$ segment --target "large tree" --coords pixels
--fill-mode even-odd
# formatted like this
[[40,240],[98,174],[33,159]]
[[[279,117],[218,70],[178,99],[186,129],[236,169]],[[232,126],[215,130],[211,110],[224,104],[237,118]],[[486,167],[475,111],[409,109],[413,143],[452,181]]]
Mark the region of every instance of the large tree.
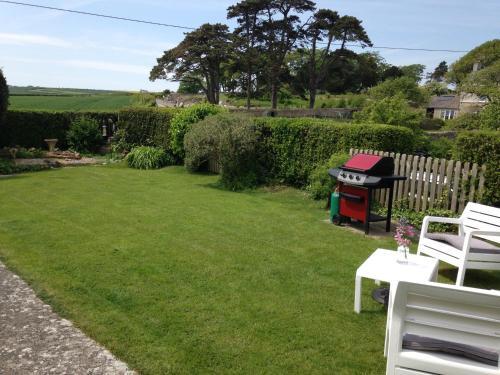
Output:
[[475,48],[451,65],[450,70],[447,75],[449,82],[460,85],[460,83],[466,79],[469,74],[473,72],[475,66],[480,69],[486,68],[500,60],[500,39],[495,39],[482,44]]
[[413,64],[409,65],[402,66],[398,67],[400,68],[403,74],[403,76],[412,78],[413,79],[418,83],[422,80],[424,71],[425,69],[425,65],[419,64]]
[[165,51],[163,56],[157,60],[157,64],[152,70],[150,74],[150,80],[165,79],[173,81],[189,81],[200,85],[209,102],[215,104],[219,104],[221,79],[223,75],[223,64],[228,58],[231,46],[230,34],[227,26],[222,24],[204,24],[199,28],[191,32],[187,33],[183,41],[175,48]]
[[[326,9],[321,9],[315,13],[305,35],[310,44],[309,79],[310,109],[314,108],[316,99],[317,89],[321,82],[325,80],[328,68],[328,65],[335,56],[343,58],[347,55],[353,55],[345,52],[348,43],[357,43],[363,47],[372,45],[372,44],[360,20],[351,16],[345,16],[339,17],[338,13],[334,11]],[[341,46],[338,53],[331,55],[331,48],[334,42],[339,42]],[[325,47],[321,49],[318,57],[318,42],[326,40]]]
[[439,64],[432,73],[428,74],[427,77],[429,82],[437,82],[439,83],[444,81],[447,73],[448,73],[448,66],[446,61],[441,61]]
[[236,66],[244,68],[246,76],[244,84],[246,86],[247,108],[251,106],[252,89],[257,68],[260,60],[259,45],[262,36],[261,31],[262,16],[264,12],[264,2],[260,0],[244,0],[228,8],[227,18],[230,19],[236,18],[239,26],[233,31],[234,40],[234,44],[236,55]]
[[285,68],[284,62],[287,55],[304,35],[304,29],[307,23],[301,21],[300,14],[313,11],[315,10],[315,3],[310,0],[261,0],[264,9],[261,27],[261,32],[263,43],[265,50],[265,69],[271,93],[272,108],[276,110],[278,102],[278,94],[281,82],[279,82]]
[[[487,67],[475,72],[470,73],[461,83],[459,87],[464,92],[473,93],[481,97],[486,97],[490,102],[499,103],[500,101],[500,59],[496,63],[492,64]],[[497,121],[500,122],[500,117]]]

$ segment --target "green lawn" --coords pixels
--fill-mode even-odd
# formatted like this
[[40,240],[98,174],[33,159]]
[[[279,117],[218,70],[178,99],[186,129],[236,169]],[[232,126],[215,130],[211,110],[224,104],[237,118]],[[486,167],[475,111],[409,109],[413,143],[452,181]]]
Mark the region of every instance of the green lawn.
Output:
[[[354,274],[357,267],[377,247],[395,247],[390,239],[377,240],[325,223],[328,215],[301,192],[291,189],[234,193],[218,189],[215,176],[187,174],[180,166],[154,171],[139,171],[117,166],[100,166],[63,169],[23,175],[0,180],[0,258],[33,286],[39,295],[59,312],[143,374],[184,373],[284,373],[383,374],[385,367],[383,352],[386,312],[368,298],[372,283],[364,287],[363,314],[353,313]],[[485,272],[470,272],[465,282],[469,284],[500,288],[500,276]]]
[[10,104],[9,109],[20,110],[41,110],[64,111],[112,111],[121,109],[133,105],[135,101],[135,96],[130,94],[122,93],[124,94],[104,94],[86,95],[64,96],[38,96],[34,95],[18,96],[12,96],[9,98]]

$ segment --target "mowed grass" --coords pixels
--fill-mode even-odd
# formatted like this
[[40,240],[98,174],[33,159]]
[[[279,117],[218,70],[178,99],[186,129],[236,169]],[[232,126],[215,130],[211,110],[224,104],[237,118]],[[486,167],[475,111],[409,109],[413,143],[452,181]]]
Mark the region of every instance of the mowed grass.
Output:
[[[311,201],[301,192],[293,189],[261,190],[253,192],[235,193],[217,189],[216,176],[187,174],[181,166],[155,171],[139,171],[117,166],[63,169],[0,179],[0,258],[34,287],[38,294],[59,312],[138,371],[145,374],[186,373],[274,373],[383,374],[385,369],[383,353],[386,312],[369,298],[373,283],[365,282],[362,315],[353,313],[354,271],[376,247],[395,248],[390,239],[372,239],[329,224],[320,204]],[[491,288],[500,286],[500,277],[492,273],[473,271],[466,281]]]
[[109,111],[118,110],[133,105],[135,100],[133,95],[129,94],[97,94],[93,95],[57,96],[38,96],[34,95],[18,96],[11,96],[9,99],[10,102],[9,109],[18,110],[36,110],[59,111]]

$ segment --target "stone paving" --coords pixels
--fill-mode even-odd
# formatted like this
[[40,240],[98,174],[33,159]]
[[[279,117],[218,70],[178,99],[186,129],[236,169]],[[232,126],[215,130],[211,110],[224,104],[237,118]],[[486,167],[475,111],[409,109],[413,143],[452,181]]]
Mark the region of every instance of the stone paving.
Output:
[[131,375],[136,373],[128,369],[126,364],[114,358],[110,352],[86,336],[69,321],[62,318],[55,314],[50,307],[37,298],[32,289],[20,278],[11,272],[0,262],[0,374],[118,374]]

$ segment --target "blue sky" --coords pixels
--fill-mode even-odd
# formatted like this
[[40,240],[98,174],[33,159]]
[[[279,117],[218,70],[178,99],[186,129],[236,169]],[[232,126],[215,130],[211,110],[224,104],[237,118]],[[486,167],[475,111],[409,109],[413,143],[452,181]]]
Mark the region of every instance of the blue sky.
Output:
[[[183,30],[76,15],[54,11],[15,6],[0,3],[0,64],[10,84],[15,85],[133,90],[145,89],[152,90],[174,89],[177,84],[164,81],[149,82],[149,71],[163,51],[172,47],[183,39]],[[317,0],[318,7],[335,9],[341,14],[353,15],[361,19],[374,45],[440,49],[468,50],[486,41],[500,36],[500,0],[469,1],[461,0]],[[25,0],[31,3],[114,15],[196,27],[207,22],[226,22],[226,8],[237,0]],[[400,65],[416,63],[424,64],[431,70],[442,60],[452,62],[462,55],[457,53],[381,50],[380,54],[391,64]]]

